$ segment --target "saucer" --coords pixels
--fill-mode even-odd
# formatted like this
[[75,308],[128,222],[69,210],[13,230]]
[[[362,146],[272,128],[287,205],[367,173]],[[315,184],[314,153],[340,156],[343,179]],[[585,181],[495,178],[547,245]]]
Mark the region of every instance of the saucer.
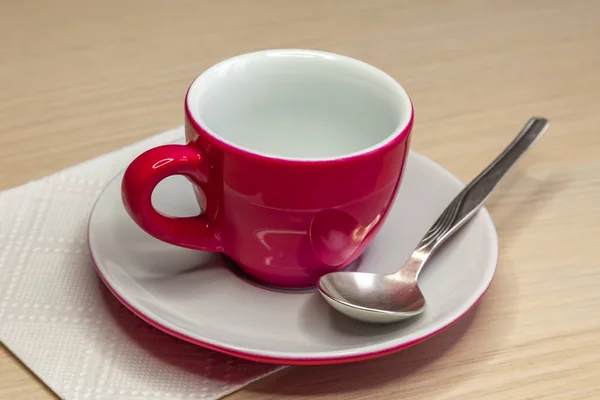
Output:
[[[109,183],[97,200],[90,217],[88,230],[89,248],[98,273],[111,292],[128,308],[145,321],[171,335],[207,348],[254,361],[292,365],[333,364],[370,359],[395,352],[420,342],[443,330],[461,317],[478,302],[492,282],[497,263],[498,245],[496,229],[485,207],[443,248],[438,250],[419,278],[421,288],[428,302],[428,307],[422,315],[399,323],[387,325],[371,325],[352,320],[332,309],[315,289],[287,291],[265,287],[242,275],[221,255],[180,248],[157,240],[140,229],[128,216],[121,202],[121,174]],[[351,268],[362,271],[381,273],[393,272],[403,264],[428,228],[464,185],[444,168],[423,156],[411,151],[408,160],[402,185],[388,218],[374,241],[363,255]],[[176,176],[162,181],[153,194],[153,203],[158,210],[174,216],[191,216],[200,212],[191,185],[183,178]]]

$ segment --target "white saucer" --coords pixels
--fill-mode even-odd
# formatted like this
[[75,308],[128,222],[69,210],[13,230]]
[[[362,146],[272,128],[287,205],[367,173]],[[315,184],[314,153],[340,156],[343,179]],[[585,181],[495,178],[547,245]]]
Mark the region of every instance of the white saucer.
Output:
[[[119,174],[104,190],[93,209],[89,223],[89,247],[99,275],[115,296],[137,315],[152,325],[174,336],[214,350],[257,361],[293,365],[328,364],[364,360],[395,352],[428,338],[444,329],[461,317],[481,298],[492,281],[497,263],[498,245],[495,227],[487,210],[483,209],[443,248],[436,253],[420,277],[421,288],[428,301],[428,309],[421,316],[393,325],[370,325],[351,320],[330,308],[316,290],[285,292],[273,290],[252,284],[229,268],[222,256],[181,248],[158,241],[141,230],[127,215],[121,201]],[[389,218],[372,244],[355,266],[359,270],[383,273],[393,272],[403,264],[416,244],[448,203],[465,185],[439,165],[411,151],[400,191]],[[183,178],[172,177],[160,183],[152,198],[158,209],[171,215],[182,216],[197,214],[198,210],[191,187]]]

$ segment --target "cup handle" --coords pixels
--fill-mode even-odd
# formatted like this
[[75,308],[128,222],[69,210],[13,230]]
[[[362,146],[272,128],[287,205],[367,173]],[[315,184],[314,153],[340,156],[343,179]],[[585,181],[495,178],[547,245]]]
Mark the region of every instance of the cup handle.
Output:
[[[204,214],[191,217],[173,217],[162,214],[153,207],[151,199],[153,191],[160,181],[172,175],[182,175],[188,178],[202,189],[208,180],[209,166],[203,153],[192,144],[182,145],[170,144],[153,148],[141,154],[127,167],[122,180],[122,198],[125,208],[129,215],[137,225],[149,234],[162,241],[182,247],[213,252],[221,252],[222,248],[219,237],[210,219]],[[211,200],[207,194],[207,203]]]

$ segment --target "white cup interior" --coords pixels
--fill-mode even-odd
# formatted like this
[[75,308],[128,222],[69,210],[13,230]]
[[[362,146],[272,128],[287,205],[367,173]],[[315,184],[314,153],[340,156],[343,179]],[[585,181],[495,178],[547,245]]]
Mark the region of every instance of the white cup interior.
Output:
[[253,153],[271,157],[296,160],[326,160],[356,155],[384,145],[402,132],[409,122],[412,110],[408,95],[396,81],[384,72],[366,63],[340,55],[310,50],[270,50],[241,55],[218,63],[201,74],[192,84],[188,92],[187,103],[192,118],[213,136],[228,144]]

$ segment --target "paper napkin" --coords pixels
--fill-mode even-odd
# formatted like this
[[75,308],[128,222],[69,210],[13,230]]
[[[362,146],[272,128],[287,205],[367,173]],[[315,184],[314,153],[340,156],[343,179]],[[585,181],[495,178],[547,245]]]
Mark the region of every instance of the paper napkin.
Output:
[[88,253],[86,237],[87,220],[95,200],[105,185],[137,155],[149,148],[165,143],[183,141],[183,128],[179,127],[39,180],[0,193],[0,339],[13,353],[60,397],[69,400],[89,399],[100,400],[183,399],[218,399],[253,381],[276,371],[278,367],[246,361],[201,348],[171,337],[151,327],[124,308],[105,288],[95,272]]

